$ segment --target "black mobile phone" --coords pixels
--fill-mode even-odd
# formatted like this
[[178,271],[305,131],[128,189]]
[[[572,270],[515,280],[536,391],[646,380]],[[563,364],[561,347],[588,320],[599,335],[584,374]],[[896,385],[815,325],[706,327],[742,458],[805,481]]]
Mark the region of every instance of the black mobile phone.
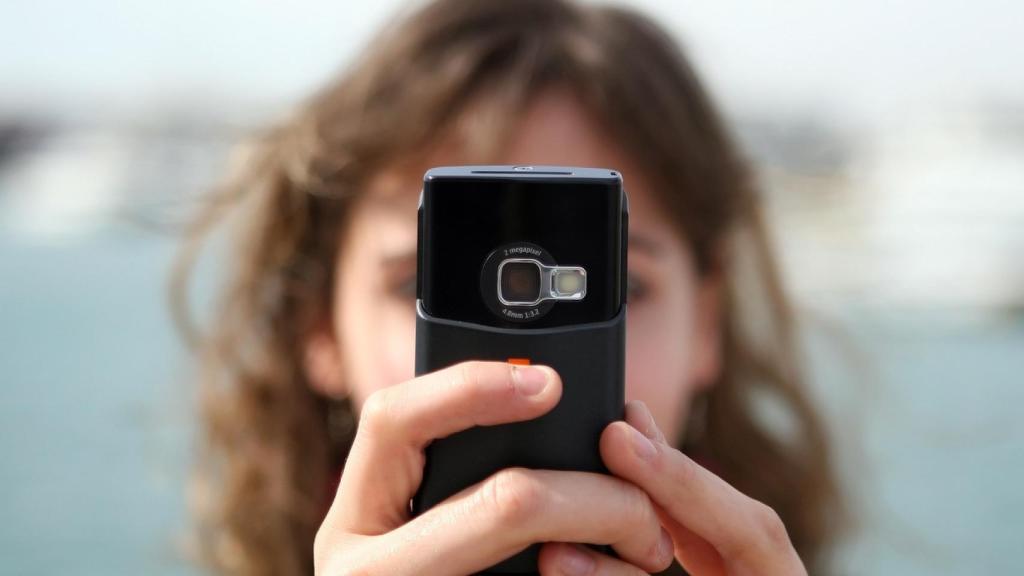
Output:
[[[423,482],[412,503],[417,514],[506,467],[606,472],[598,451],[600,433],[610,423],[624,417],[625,336],[628,205],[619,172],[607,169],[546,166],[463,166],[434,168],[425,173],[419,211],[416,348],[416,375],[425,374],[465,360],[493,360],[550,365],[560,374],[564,389],[557,407],[540,418],[524,422],[470,429],[435,441],[427,447]],[[485,572],[495,574],[537,574],[538,545],[533,546]]]

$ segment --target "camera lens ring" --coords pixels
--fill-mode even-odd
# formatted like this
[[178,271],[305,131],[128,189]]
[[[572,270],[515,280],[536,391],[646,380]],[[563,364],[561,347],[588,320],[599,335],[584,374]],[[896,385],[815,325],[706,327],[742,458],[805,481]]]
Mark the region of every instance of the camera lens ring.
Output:
[[506,306],[533,306],[540,303],[542,299],[542,291],[541,287],[542,275],[541,270],[542,264],[537,260],[530,258],[503,259],[499,264],[497,272],[497,295],[500,302]]
[[557,264],[554,259],[544,248],[528,242],[513,242],[500,246],[491,252],[485,260],[481,269],[480,288],[481,297],[489,310],[498,317],[514,323],[520,323],[534,321],[546,315],[553,307],[555,303],[551,300],[542,300],[535,303],[523,304],[511,301],[502,302],[499,269],[506,261],[517,262],[532,260],[543,266],[553,266]]

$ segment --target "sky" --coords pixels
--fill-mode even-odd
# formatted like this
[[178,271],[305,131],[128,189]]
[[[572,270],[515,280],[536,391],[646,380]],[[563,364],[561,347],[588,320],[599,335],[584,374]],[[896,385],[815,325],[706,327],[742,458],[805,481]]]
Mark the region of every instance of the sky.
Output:
[[[34,1],[3,0],[0,23],[0,76],[3,86],[0,107],[17,110],[46,108],[79,112],[94,107],[129,110],[155,103],[249,101],[255,107],[288,106],[349,61],[384,22],[410,4],[394,0],[369,2],[204,0],[142,3],[122,0]],[[870,0],[839,2],[792,0],[781,2],[709,2],[640,0],[626,3],[653,15],[685,43],[715,92],[731,108],[824,109],[856,122],[883,121],[909,106],[970,103],[979,99],[1015,102],[1024,101],[1024,76],[1018,61],[1024,53],[1024,37],[1017,28],[1024,19],[1024,4],[1000,0],[970,2],[912,0],[901,2]]]

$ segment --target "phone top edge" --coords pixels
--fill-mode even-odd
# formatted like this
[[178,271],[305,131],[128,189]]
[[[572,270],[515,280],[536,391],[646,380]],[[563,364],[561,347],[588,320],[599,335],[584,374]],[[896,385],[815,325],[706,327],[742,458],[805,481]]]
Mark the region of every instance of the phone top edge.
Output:
[[621,175],[617,170],[605,168],[546,165],[468,165],[464,166],[444,166],[431,168],[424,175],[424,183],[440,179],[472,179],[503,180],[507,179],[570,182],[574,181],[599,182],[617,182],[621,184]]

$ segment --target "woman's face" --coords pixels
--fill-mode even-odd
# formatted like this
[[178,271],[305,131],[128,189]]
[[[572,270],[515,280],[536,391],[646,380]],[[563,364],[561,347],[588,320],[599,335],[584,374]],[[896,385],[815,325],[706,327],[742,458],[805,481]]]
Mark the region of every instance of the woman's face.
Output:
[[[506,164],[547,164],[609,167],[621,172],[629,197],[630,213],[629,264],[630,290],[628,294],[626,398],[643,400],[669,438],[680,438],[693,394],[714,380],[719,368],[718,282],[696,276],[691,253],[680,234],[663,216],[647,179],[624,150],[617,146],[569,95],[555,92],[540,97],[526,112],[498,162]],[[330,331],[311,338],[307,347],[307,368],[314,385],[320,392],[337,397],[350,395],[358,409],[373,391],[414,378],[417,205],[422,173],[384,173],[372,181],[346,229],[338,261]],[[457,154],[441,148],[429,158],[430,165],[452,165],[468,163]]]

